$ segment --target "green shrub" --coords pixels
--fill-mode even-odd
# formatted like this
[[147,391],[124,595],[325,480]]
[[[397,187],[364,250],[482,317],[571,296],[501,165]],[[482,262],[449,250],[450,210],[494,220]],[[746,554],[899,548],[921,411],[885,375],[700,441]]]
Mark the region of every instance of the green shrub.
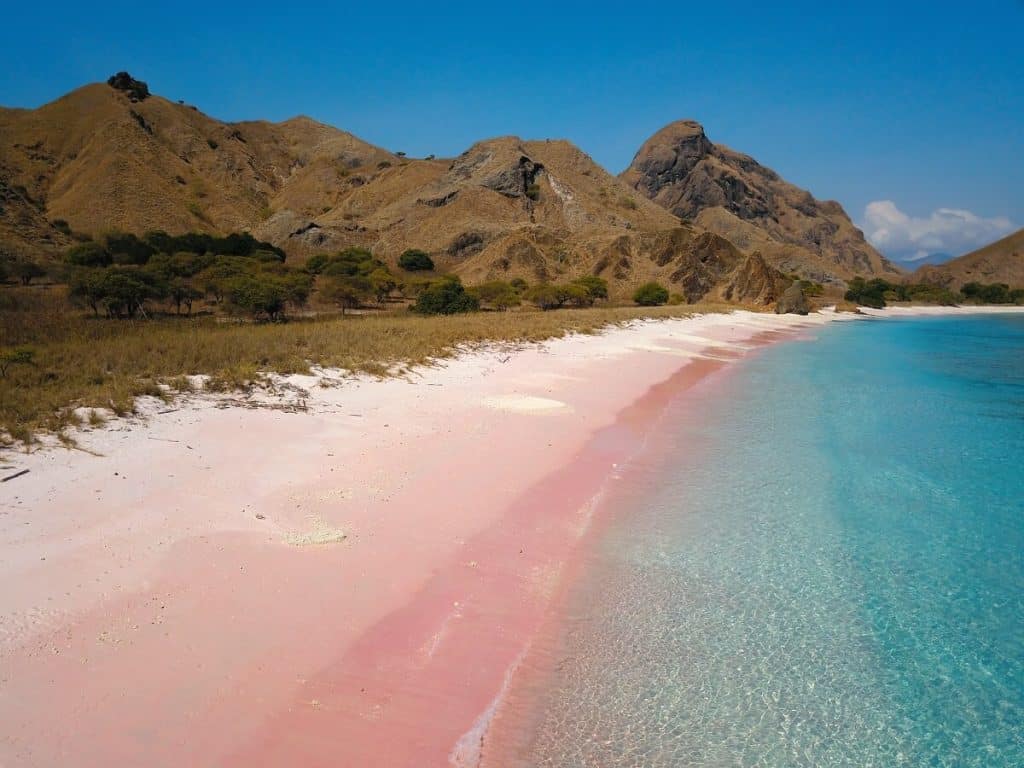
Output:
[[878,278],[867,281],[858,276],[849,281],[847,291],[843,297],[847,300],[865,306],[875,308],[884,308],[886,304],[886,292],[898,291],[898,286],[882,279]]
[[131,77],[129,73],[122,71],[108,78],[107,83],[112,88],[126,92],[132,100],[141,101],[145,99],[149,96],[149,90],[147,84],[143,81],[137,80]]
[[585,276],[572,281],[572,283],[581,287],[585,290],[592,303],[595,300],[608,298],[608,288],[607,281],[602,278],[595,276]]
[[502,281],[490,281],[469,289],[471,294],[477,298],[481,304],[488,306],[499,311],[504,311],[511,307],[517,306],[521,303],[519,295],[510,283]]
[[320,274],[328,264],[331,258],[326,254],[316,254],[308,259],[305,265],[305,269],[312,274]]
[[65,254],[65,260],[69,265],[85,267],[98,267],[109,266],[113,261],[111,255],[98,243],[91,241],[70,247]]
[[1014,302],[1009,285],[1003,283],[983,284],[975,282],[971,282],[964,285],[961,289],[963,296],[968,300],[986,304],[1008,304]]
[[156,253],[156,249],[148,243],[129,233],[112,232],[107,234],[104,238],[105,251],[110,254],[114,263],[141,265],[146,264],[152,256]]
[[541,309],[546,311],[560,307],[564,304],[564,299],[561,294],[555,286],[550,284],[538,284],[525,291],[525,297],[536,306]]
[[457,277],[451,276],[446,276],[433,282],[421,291],[411,309],[418,314],[427,315],[448,315],[479,310],[479,302],[477,298],[467,292]]
[[818,297],[823,295],[824,291],[824,285],[805,279],[798,279],[801,288],[806,297]]
[[434,264],[430,256],[424,251],[417,249],[408,249],[399,257],[398,264],[403,270],[410,271],[422,271],[434,269]]
[[669,293],[667,289],[659,283],[652,281],[638,287],[633,295],[633,299],[636,304],[643,306],[654,306],[665,304],[669,299]]

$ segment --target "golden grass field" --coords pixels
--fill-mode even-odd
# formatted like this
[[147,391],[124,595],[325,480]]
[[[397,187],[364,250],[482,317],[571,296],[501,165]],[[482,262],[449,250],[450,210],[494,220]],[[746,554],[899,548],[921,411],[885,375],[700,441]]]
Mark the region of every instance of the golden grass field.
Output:
[[169,385],[173,391],[187,389],[186,374],[209,374],[214,387],[225,389],[245,387],[267,372],[288,373],[305,372],[314,365],[385,376],[404,368],[451,355],[459,346],[486,342],[536,342],[573,332],[592,333],[605,326],[643,317],[681,317],[698,312],[724,311],[738,307],[712,304],[647,308],[614,306],[544,312],[531,309],[506,312],[480,312],[454,316],[420,317],[406,311],[292,320],[278,325],[227,321],[209,315],[194,317],[158,316],[150,319],[116,320],[96,318],[70,305],[61,286],[20,287],[0,287],[0,349],[28,347],[34,351],[32,363],[11,365],[0,379],[0,432],[7,432],[7,441],[30,442],[39,431],[58,432],[79,423],[72,410],[79,407],[108,409],[118,414],[131,413],[137,395],[171,396],[159,384]]

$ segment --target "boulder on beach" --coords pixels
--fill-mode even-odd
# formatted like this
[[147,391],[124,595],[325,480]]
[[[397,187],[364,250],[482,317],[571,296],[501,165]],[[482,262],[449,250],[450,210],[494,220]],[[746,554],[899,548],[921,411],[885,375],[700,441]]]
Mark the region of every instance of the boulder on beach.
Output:
[[775,310],[776,314],[791,314],[808,315],[810,307],[806,297],[799,283],[795,281],[790,287],[785,290],[777,302]]

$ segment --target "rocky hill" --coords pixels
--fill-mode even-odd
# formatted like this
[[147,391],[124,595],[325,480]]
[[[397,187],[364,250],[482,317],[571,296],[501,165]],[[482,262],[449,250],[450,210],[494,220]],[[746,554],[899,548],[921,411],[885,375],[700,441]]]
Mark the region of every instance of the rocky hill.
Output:
[[897,277],[903,273],[868,244],[837,201],[820,201],[748,156],[711,142],[699,122],[678,120],[657,132],[640,148],[629,168],[619,176],[625,183],[679,217],[725,237],[744,250],[759,250],[771,264],[788,273],[795,272],[822,282],[839,282],[855,275]]
[[218,121],[190,106],[150,94],[147,85],[121,72],[106,83],[88,85],[36,110],[0,109],[0,249],[34,257],[57,254],[79,234],[118,230],[139,233],[149,230],[226,232],[245,230],[282,247],[295,259],[361,244],[392,264],[407,247],[427,250],[441,269],[459,274],[469,282],[522,277],[531,282],[568,279],[590,273],[608,278],[613,295],[626,296],[640,283],[656,278],[691,301],[711,297],[754,303],[772,303],[789,282],[758,252],[761,242],[736,245],[700,221],[686,222],[607,172],[566,140],[528,141],[509,136],[480,142],[455,159],[409,159],[372,145],[342,131],[301,116],[281,123]]
[[924,265],[911,275],[911,281],[959,290],[965,283],[976,282],[984,284],[1003,283],[1013,288],[1024,287],[1024,228],[1002,239],[982,248],[939,265]]

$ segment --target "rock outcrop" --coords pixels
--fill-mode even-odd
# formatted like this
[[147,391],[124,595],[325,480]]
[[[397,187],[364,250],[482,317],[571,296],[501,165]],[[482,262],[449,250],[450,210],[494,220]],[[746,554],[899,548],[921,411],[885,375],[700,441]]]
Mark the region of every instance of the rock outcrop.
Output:
[[721,297],[727,301],[761,305],[769,305],[779,298],[789,281],[780,271],[770,266],[759,252],[754,252],[744,260],[730,276],[721,289]]
[[788,273],[797,272],[816,281],[837,283],[854,275],[899,277],[902,272],[870,246],[837,202],[816,200],[811,194],[792,185],[750,157],[711,142],[699,122],[681,121],[668,125],[646,141],[620,179],[682,219],[722,235],[743,249],[758,249],[770,263]]
[[777,302],[775,309],[776,314],[790,314],[807,315],[810,310],[810,305],[799,283],[795,281],[790,287],[785,290]]

